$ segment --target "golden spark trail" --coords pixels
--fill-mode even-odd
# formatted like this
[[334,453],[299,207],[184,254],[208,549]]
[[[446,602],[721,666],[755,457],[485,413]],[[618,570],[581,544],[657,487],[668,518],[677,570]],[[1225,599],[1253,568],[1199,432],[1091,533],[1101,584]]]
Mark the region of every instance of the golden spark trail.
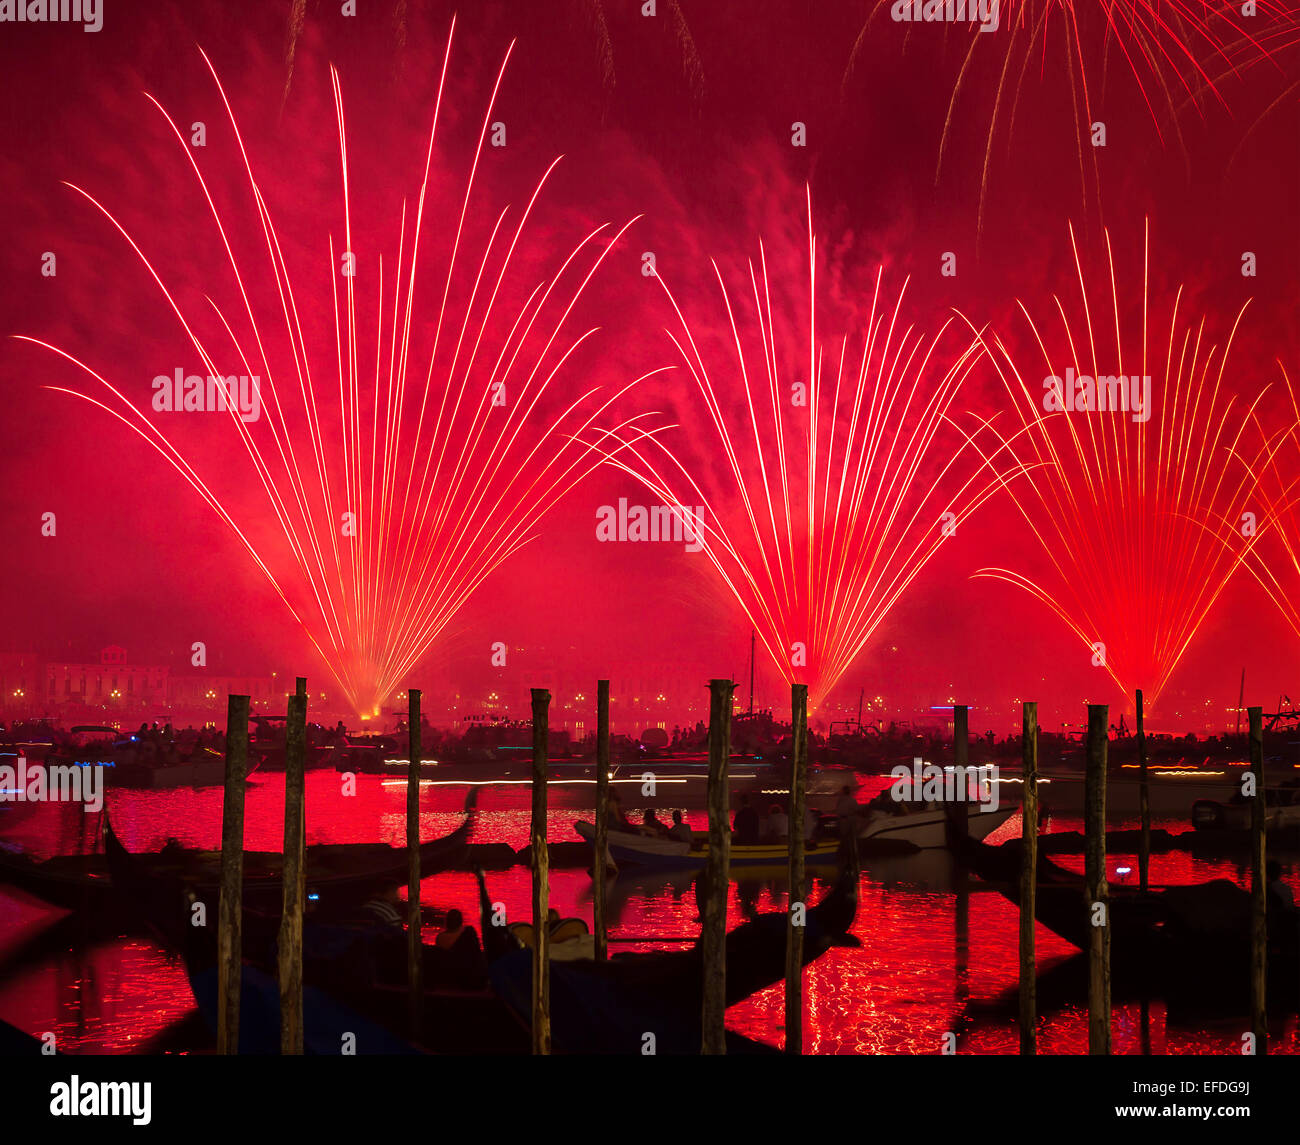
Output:
[[806,405],[796,404],[778,366],[781,346],[803,346],[802,337],[775,320],[766,251],[748,269],[756,343],[742,334],[732,293],[714,261],[734,355],[729,367],[710,365],[685,314],[669,287],[659,280],[681,326],[669,334],[699,390],[707,433],[725,460],[726,477],[716,490],[702,488],[698,468],[677,457],[663,433],[653,437],[641,428],[606,435],[612,464],[635,477],[668,506],[702,506],[703,519],[690,521],[711,564],[740,605],[770,657],[787,680],[809,684],[810,704],[818,705],[858,658],[900,597],[956,529],[999,485],[948,416],[963,382],[982,354],[979,339],[969,339],[955,352],[947,351],[948,322],[929,340],[902,319],[904,287],[891,306],[884,298],[883,270],[877,274],[859,360],[852,362],[847,335],[828,353],[817,334],[817,250],[809,195],[806,374]]
[[[1264,511],[1256,514],[1254,537],[1247,546],[1245,566],[1268,594],[1287,624],[1300,637],[1300,395],[1283,366],[1282,373],[1290,408],[1291,423],[1270,433],[1264,428],[1263,418],[1255,418],[1261,443],[1253,456],[1244,459],[1254,480],[1255,500]],[[1231,525],[1240,526],[1240,518]]]
[[[1015,351],[999,334],[979,335],[1003,381],[1014,411],[1010,431],[984,421],[998,447],[1019,460],[1019,475],[1004,486],[1057,575],[1050,581],[1036,580],[1019,570],[990,566],[975,573],[1017,585],[1047,605],[1090,650],[1124,696],[1141,687],[1150,704],[1155,703],[1249,548],[1237,528],[1255,481],[1238,456],[1243,435],[1263,394],[1246,409],[1224,383],[1229,355],[1246,307],[1237,312],[1222,348],[1208,341],[1205,319],[1184,319],[1181,287],[1166,308],[1153,315],[1148,289],[1149,234],[1144,244],[1140,334],[1135,337],[1124,324],[1114,252],[1106,233],[1108,288],[1097,297],[1090,292],[1074,231],[1070,230],[1080,301],[1074,314],[1058,295],[1053,297],[1060,332],[1054,336],[1019,302],[1033,350]],[[1100,409],[1101,377],[1151,380],[1145,416],[1129,407]]]
[[[1009,148],[1020,102],[1031,65],[1042,75],[1059,64],[1069,83],[1077,155],[1084,199],[1100,199],[1097,159],[1089,134],[1097,119],[1111,51],[1117,51],[1133,79],[1162,145],[1169,130],[1183,147],[1179,115],[1189,102],[1202,117],[1211,102],[1228,107],[1223,82],[1261,64],[1270,64],[1286,75],[1275,57],[1300,41],[1300,9],[1272,0],[1259,0],[1254,16],[1242,16],[1239,4],[1192,0],[1000,0],[997,32],[981,32],[978,23],[902,24],[901,36],[917,36],[928,27],[936,37],[956,39],[962,46],[962,60],[945,115],[936,168],[936,183],[941,175],[949,144],[956,135],[958,108],[973,79],[977,61],[992,53],[997,77],[988,121],[977,218],[982,231],[996,140],[1004,124]],[[846,84],[874,24],[889,27],[895,0],[876,0],[851,51],[842,82]]]
[[[227,463],[203,475],[180,434],[167,435],[117,387],[76,356],[34,338],[105,388],[105,399],[54,385],[115,416],[165,459],[229,527],[287,605],[359,714],[375,714],[486,578],[529,540],[547,512],[608,455],[583,439],[599,432],[643,434],[639,416],[606,425],[621,397],[641,378],[608,391],[594,385],[555,398],[553,381],[595,331],[567,332],[572,313],[594,275],[631,223],[598,226],[551,260],[552,269],[531,287],[511,290],[520,254],[530,251],[529,224],[555,162],[545,171],[515,220],[509,207],[499,210],[482,249],[471,249],[470,224],[479,218],[473,194],[482,152],[510,51],[502,62],[489,98],[444,263],[434,268],[443,280],[432,313],[417,302],[417,263],[432,239],[426,205],[455,29],[453,20],[438,85],[420,190],[413,214],[402,203],[396,257],[389,269],[353,216],[346,119],[339,73],[331,67],[342,185],[343,249],[329,237],[330,300],[298,292],[235,114],[214,67],[205,55],[241,156],[279,306],[258,307],[249,290],[252,280],[188,138],[155,100],[190,164],[225,254],[240,301],[233,314],[207,298],[228,347],[206,338],[139,242],[97,198],[74,186],[121,234],[155,283],[210,376],[224,377],[218,362],[233,355],[245,375],[261,378],[262,417],[245,422],[232,401],[223,405],[252,471]],[[312,345],[301,315],[329,313],[333,313],[333,347]],[[269,540],[258,540],[251,523],[267,516],[248,507],[248,491],[263,494],[276,530]],[[372,316],[360,296],[365,267],[377,266]],[[239,486],[239,508],[215,489],[218,476]],[[374,348],[367,349],[361,330],[374,331]],[[518,308],[504,301],[513,293],[525,299]]]

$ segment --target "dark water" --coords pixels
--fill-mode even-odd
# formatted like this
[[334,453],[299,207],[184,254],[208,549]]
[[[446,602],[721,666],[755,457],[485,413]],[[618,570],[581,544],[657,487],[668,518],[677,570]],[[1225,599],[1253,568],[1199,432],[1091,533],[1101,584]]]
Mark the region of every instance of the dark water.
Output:
[[[947,1032],[956,1034],[958,1053],[1016,1053],[1017,909],[996,892],[956,893],[947,852],[929,851],[917,855],[864,860],[857,934],[861,948],[835,948],[804,972],[805,1048],[808,1053],[939,1053]],[[202,1043],[177,1037],[174,1026],[194,1014],[190,992],[178,960],[144,938],[118,937],[55,954],[0,981],[0,1017],[33,1034],[53,1031],[64,1053],[124,1053]],[[343,796],[336,773],[318,770],[307,775],[308,843],[405,842],[405,781],[359,775],[355,796]],[[222,791],[212,788],[155,792],[109,791],[109,805],[118,833],[132,851],[158,849],[169,837],[196,848],[218,846]],[[692,874],[639,876],[622,873],[610,892],[610,937],[640,941],[612,944],[614,951],[664,948],[656,939],[695,937],[699,931]],[[1138,1004],[1115,1006],[1113,1051],[1188,1054],[1239,1053],[1244,1018],[1184,1027],[1168,1023],[1162,1002],[1152,1000],[1145,1029]],[[90,850],[95,818],[70,805],[13,806],[0,815],[0,835],[40,856]],[[526,845],[531,793],[522,785],[481,787],[473,842]],[[275,774],[255,776],[248,793],[247,848],[277,851],[283,828],[283,778]],[[65,917],[66,913],[0,887],[0,959]],[[779,983],[728,1011],[730,1028],[777,1046],[781,1044],[783,989]],[[1175,853],[1152,856],[1152,882],[1187,883],[1222,877],[1247,881],[1239,863]],[[1088,1048],[1086,1003],[1043,1013],[1038,1041],[1042,1053],[1081,1054]],[[466,786],[425,784],[420,827],[424,838],[444,835],[460,824]],[[590,816],[592,785],[556,783],[550,787],[550,840],[576,840],[573,822]],[[448,871],[425,880],[421,899],[438,910],[456,907],[477,920],[478,896],[472,873]],[[787,899],[785,879],[776,873],[732,886],[728,925],[738,925],[747,909],[783,910]],[[591,878],[579,868],[551,872],[551,903],[563,914],[592,919]],[[490,893],[514,919],[530,917],[530,872],[518,866],[488,875]],[[704,828],[701,777],[661,786],[656,808],[682,806],[693,827]],[[1076,953],[1073,947],[1039,926],[1037,938],[1040,973]],[[1300,1032],[1293,1017],[1274,1026],[1270,1052],[1296,1053]],[[1113,882],[1136,881],[1136,855],[1110,855],[1108,874]],[[1043,825],[1049,831],[1081,830],[1080,819],[1057,815]],[[622,787],[624,807],[634,816],[641,805],[639,786]],[[989,841],[1020,834],[1019,816],[1014,816]],[[1061,864],[1081,870],[1081,856],[1058,856]],[[1184,822],[1156,820],[1155,825],[1181,831]],[[886,781],[864,784],[864,796]],[[1294,862],[1287,877],[1296,885]]]

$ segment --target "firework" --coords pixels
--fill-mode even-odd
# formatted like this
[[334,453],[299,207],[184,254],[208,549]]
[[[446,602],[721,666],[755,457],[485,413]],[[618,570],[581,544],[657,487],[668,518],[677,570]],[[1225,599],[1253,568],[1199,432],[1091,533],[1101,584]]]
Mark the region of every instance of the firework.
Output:
[[[332,235],[312,271],[316,283],[327,265],[332,285],[325,296],[305,295],[297,288],[226,93],[208,61],[241,154],[281,308],[264,311],[250,300],[250,273],[236,256],[230,228],[184,135],[156,101],[193,168],[243,306],[228,312],[211,303],[226,339],[220,345],[200,334],[199,316],[186,312],[137,239],[89,192],[74,187],[110,221],[146,267],[210,376],[223,378],[220,362],[238,361],[243,375],[260,379],[261,418],[247,420],[229,403],[233,455],[248,465],[233,472],[242,492],[265,493],[263,512],[243,514],[215,489],[226,473],[201,472],[180,436],[166,434],[111,381],[67,351],[40,341],[103,386],[97,394],[64,389],[114,416],[160,454],[230,528],[306,632],[359,714],[375,714],[487,576],[528,541],[540,518],[603,457],[579,441],[630,386],[609,393],[595,387],[559,401],[549,394],[556,374],[593,332],[567,333],[569,314],[623,230],[600,224],[553,260],[543,281],[516,289],[523,305],[510,306],[512,266],[527,247],[529,221],[554,162],[515,218],[508,207],[486,218],[484,247],[468,249],[476,173],[509,53],[496,77],[458,209],[448,226],[429,227],[426,202],[455,25],[447,41],[418,198],[412,210],[402,203],[400,237],[389,274],[370,232],[354,224],[348,187],[347,128],[339,76],[332,68],[342,181],[341,245]],[[417,303],[417,262],[437,238],[448,240],[430,303]],[[304,314],[334,314],[330,346],[314,346],[304,332]],[[377,264],[372,311],[360,296],[366,268]],[[266,541],[253,526],[268,514],[275,525]]]
[[[980,57],[995,52],[997,79],[991,106],[980,186],[979,215],[981,230],[996,137],[1004,127],[1009,146],[1029,70],[1062,72],[1069,84],[1080,178],[1085,201],[1098,180],[1096,152],[1090,139],[1112,55],[1132,77],[1163,145],[1168,130],[1182,146],[1179,114],[1191,103],[1201,115],[1213,101],[1226,106],[1223,82],[1262,62],[1275,62],[1276,53],[1300,40],[1300,21],[1293,7],[1261,0],[1252,16],[1243,16],[1235,5],[1199,0],[1116,0],[1112,2],[1076,4],[1074,0],[1004,0],[992,10],[997,34],[983,34],[976,15],[945,25],[966,47],[945,117],[936,170],[937,181],[954,128],[958,105]],[[851,53],[845,79],[851,73],[872,22],[889,17],[897,0],[877,0]]]
[[[963,520],[995,489],[969,442],[948,416],[962,384],[981,355],[978,339],[968,338],[949,351],[948,322],[928,340],[903,319],[904,287],[890,304],[879,271],[859,345],[845,335],[829,346],[820,340],[817,315],[817,248],[808,198],[807,330],[774,316],[773,287],[763,246],[757,264],[750,260],[745,306],[753,305],[749,324],[737,317],[742,303],[713,262],[734,357],[724,365],[707,362],[694,329],[668,286],[659,280],[680,324],[668,333],[699,391],[707,453],[725,460],[719,481],[705,489],[703,456],[690,465],[669,448],[663,426],[656,436],[640,427],[604,438],[614,465],[637,478],[668,506],[697,506],[704,511],[690,521],[704,552],[753,625],[758,638],[786,680],[808,684],[810,704],[818,705],[863,651],[900,597]],[[803,362],[793,379],[782,372],[787,352]]]
[[1035,350],[1019,355],[997,335],[983,338],[1015,410],[1009,432],[987,420],[995,442],[1020,462],[1018,476],[1004,485],[1057,575],[1046,582],[1006,568],[986,567],[975,574],[1016,584],[1046,604],[1088,648],[1094,665],[1104,668],[1123,694],[1142,687],[1150,704],[1156,701],[1248,548],[1238,528],[1254,479],[1239,458],[1242,436],[1261,398],[1246,409],[1223,383],[1228,358],[1246,307],[1239,310],[1221,347],[1211,342],[1204,321],[1184,318],[1180,287],[1166,311],[1154,312],[1148,294],[1148,247],[1144,245],[1140,330],[1131,330],[1124,316],[1109,232],[1105,233],[1109,291],[1104,299],[1089,291],[1074,231],[1070,231],[1081,302],[1075,314],[1056,296],[1059,333],[1038,324],[1023,303],[1019,307]]
[[1283,380],[1288,397],[1291,423],[1271,432],[1266,430],[1262,419],[1256,419],[1260,443],[1256,452],[1246,460],[1254,483],[1253,504],[1262,507],[1262,512],[1252,512],[1248,504],[1242,530],[1254,538],[1248,543],[1245,564],[1268,594],[1292,630],[1300,637],[1300,396],[1283,367]]

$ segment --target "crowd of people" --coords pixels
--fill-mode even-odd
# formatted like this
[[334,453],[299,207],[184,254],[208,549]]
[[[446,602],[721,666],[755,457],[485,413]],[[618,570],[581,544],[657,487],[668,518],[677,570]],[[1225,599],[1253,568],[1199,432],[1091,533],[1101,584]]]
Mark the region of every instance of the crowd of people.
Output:
[[212,725],[197,729],[188,726],[177,733],[169,722],[161,726],[156,721],[151,724],[143,723],[133,735],[134,747],[143,763],[171,766],[187,760],[200,750],[208,749],[218,754],[225,754],[226,736],[224,731]]

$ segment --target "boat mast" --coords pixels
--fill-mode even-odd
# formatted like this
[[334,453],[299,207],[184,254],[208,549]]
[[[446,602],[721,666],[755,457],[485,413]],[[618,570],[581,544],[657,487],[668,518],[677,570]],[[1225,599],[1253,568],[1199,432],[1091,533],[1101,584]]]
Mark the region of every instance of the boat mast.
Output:
[[750,686],[749,715],[753,716],[754,706],[755,653],[756,629],[751,629],[751,651],[750,674]]
[[1237,715],[1236,734],[1240,734],[1241,717],[1242,709],[1244,702],[1244,690],[1245,674],[1246,670],[1243,665],[1241,677],[1241,682],[1239,696],[1239,703],[1237,711]]

